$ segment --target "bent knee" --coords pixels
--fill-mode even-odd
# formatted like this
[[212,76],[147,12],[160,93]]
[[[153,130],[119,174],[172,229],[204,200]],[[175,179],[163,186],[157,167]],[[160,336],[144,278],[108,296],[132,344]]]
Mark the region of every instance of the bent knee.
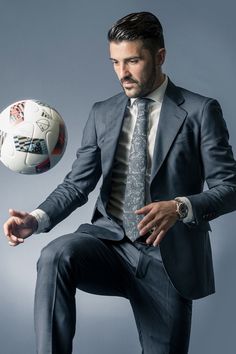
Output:
[[69,251],[70,247],[69,236],[71,235],[65,235],[60,237],[53,240],[41,250],[41,253],[37,263],[37,269],[39,266],[43,266],[57,264],[59,259],[62,258],[66,258],[66,255],[69,255]]
[[97,245],[101,241],[94,237],[90,235],[86,234],[79,234],[70,234],[62,236],[52,241],[42,249],[40,257],[37,263],[37,270],[41,266],[49,266],[58,265],[58,263],[64,264],[70,262],[75,258],[78,260],[80,256],[84,256],[92,251]]

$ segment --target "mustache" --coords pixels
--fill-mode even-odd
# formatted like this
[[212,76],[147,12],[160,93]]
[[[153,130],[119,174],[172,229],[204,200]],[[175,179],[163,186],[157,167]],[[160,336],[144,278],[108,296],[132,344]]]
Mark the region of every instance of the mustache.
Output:
[[134,83],[138,84],[138,81],[129,76],[127,76],[125,77],[120,80],[121,84],[125,83],[123,82],[128,83]]

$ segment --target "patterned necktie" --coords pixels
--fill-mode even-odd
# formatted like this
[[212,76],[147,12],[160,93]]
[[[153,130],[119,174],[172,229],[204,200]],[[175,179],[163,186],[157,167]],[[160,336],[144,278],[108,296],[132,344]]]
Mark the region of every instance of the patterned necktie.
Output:
[[134,242],[140,235],[137,226],[143,217],[144,216],[134,214],[135,210],[139,209],[145,205],[145,179],[146,175],[147,153],[147,136],[148,114],[148,104],[150,100],[146,98],[140,98],[136,99],[138,111],[137,120],[135,126],[130,149],[128,165],[129,165],[125,193],[123,220],[123,225],[127,236]]

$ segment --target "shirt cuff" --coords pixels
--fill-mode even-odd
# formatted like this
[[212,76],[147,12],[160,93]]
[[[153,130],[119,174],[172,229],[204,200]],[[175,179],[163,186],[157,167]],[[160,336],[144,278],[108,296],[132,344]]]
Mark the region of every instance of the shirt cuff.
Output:
[[45,231],[50,225],[50,219],[48,215],[42,210],[41,209],[38,209],[34,210],[29,214],[35,217],[38,223],[38,227],[36,231],[33,233],[38,234]]
[[194,221],[193,211],[191,202],[190,201],[187,197],[178,197],[179,200],[186,204],[188,208],[188,212],[187,216],[183,219],[181,220],[185,223],[190,223]]

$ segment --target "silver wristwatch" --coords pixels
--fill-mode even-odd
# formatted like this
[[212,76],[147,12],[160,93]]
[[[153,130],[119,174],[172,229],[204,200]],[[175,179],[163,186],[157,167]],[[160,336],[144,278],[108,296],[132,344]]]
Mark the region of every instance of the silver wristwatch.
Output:
[[183,220],[188,214],[188,208],[187,204],[183,202],[180,198],[175,198],[176,204],[176,212],[178,216],[179,220]]

